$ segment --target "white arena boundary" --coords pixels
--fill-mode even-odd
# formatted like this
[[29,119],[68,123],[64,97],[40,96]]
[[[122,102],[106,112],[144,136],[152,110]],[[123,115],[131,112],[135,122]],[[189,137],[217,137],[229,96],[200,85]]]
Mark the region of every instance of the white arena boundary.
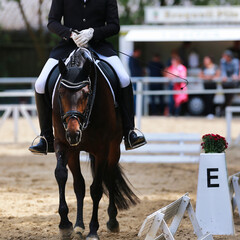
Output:
[[32,118],[32,117],[29,112],[32,111],[30,112],[34,111],[36,116],[36,105],[34,104],[0,104],[0,112],[3,112],[3,114],[0,119],[0,130],[4,125],[5,121],[12,116],[14,124],[14,142],[17,143],[18,141],[18,137],[19,133],[18,128],[19,130],[19,118],[21,114],[27,121],[29,125],[35,134],[38,135],[38,132],[33,123]]
[[194,232],[197,236],[197,240],[213,240],[212,234],[207,233],[203,234],[198,222],[189,197],[187,193],[182,197],[168,205],[153,213],[146,218],[143,223],[138,234],[138,237],[142,237],[145,236],[144,240],[175,240],[174,236],[177,231],[183,217],[186,211],[187,211],[194,230]]
[[[240,113],[240,107],[238,106],[229,106],[227,107],[226,108],[226,117],[225,115],[226,121],[226,128],[227,130],[226,137],[227,135],[226,139],[229,145],[233,144],[232,143],[231,130],[232,132],[231,125],[232,121],[233,113]],[[234,145],[237,145],[240,141],[240,133],[234,143]]]
[[[126,151],[123,142],[121,145],[121,152],[120,163],[126,162],[145,163],[198,163],[199,161],[201,146],[200,144],[201,138],[200,134],[194,133],[156,133],[154,134],[145,134],[147,144],[139,148],[132,150]],[[89,159],[85,152],[81,152],[80,159],[82,161],[88,161]]]
[[199,161],[199,157],[201,149],[201,145],[200,144],[201,138],[200,134],[194,133],[157,133],[153,134],[145,134],[146,140],[147,140],[147,144],[139,148],[130,151],[126,151],[123,143],[121,146],[121,162],[126,162],[149,163],[195,163]]
[[237,206],[239,215],[240,217],[240,172],[239,172],[235,174],[230,176],[228,180],[229,184],[230,194],[232,205],[233,213]]

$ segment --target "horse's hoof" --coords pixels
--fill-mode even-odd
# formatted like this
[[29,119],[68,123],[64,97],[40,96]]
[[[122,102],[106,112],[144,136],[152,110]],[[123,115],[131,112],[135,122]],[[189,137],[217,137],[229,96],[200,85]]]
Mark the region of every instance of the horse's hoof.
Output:
[[59,229],[60,233],[60,239],[63,240],[69,240],[73,239],[74,235],[73,237],[73,228],[71,225],[71,227],[64,229]]
[[116,233],[120,232],[120,229],[118,221],[108,221],[107,224],[107,229],[111,232]]
[[78,226],[74,228],[74,231],[75,235],[74,239],[83,240],[84,239],[83,234],[85,229],[82,228]]
[[101,239],[97,236],[99,235],[92,234],[88,234],[88,237],[87,235],[86,240],[99,240]]

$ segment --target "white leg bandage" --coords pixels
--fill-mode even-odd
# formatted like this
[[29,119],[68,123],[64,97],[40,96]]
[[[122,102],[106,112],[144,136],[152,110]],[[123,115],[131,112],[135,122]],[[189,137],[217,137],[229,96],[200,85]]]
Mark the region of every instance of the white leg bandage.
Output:
[[107,57],[100,54],[98,54],[99,58],[102,59],[110,64],[113,68],[118,76],[118,77],[120,81],[121,88],[127,87],[130,83],[130,78],[121,61],[118,56],[115,56]]
[[51,58],[49,58],[43,68],[38,78],[35,83],[35,88],[36,92],[40,94],[44,94],[45,92],[45,87],[48,76],[52,69],[58,64],[58,60]]

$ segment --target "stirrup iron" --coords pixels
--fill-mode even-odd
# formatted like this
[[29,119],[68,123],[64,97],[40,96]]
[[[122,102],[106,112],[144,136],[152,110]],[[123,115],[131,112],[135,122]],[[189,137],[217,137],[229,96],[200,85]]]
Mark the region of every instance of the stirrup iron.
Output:
[[34,138],[32,142],[31,147],[35,145],[34,144],[35,140],[39,138],[39,139],[43,139],[45,141],[46,145],[46,152],[42,153],[34,152],[30,151],[34,154],[39,155],[47,155],[48,151],[48,142],[46,138],[44,136],[38,135],[38,136]]
[[[139,129],[135,128],[134,129],[129,131],[127,138],[127,141],[131,149],[135,149],[142,146],[146,144],[147,142],[144,136],[144,135]],[[142,135],[144,137],[145,141],[145,142],[140,143],[134,146],[133,147],[130,141],[130,135],[133,131],[134,132],[138,135],[136,136]],[[141,134],[138,134],[139,133]]]

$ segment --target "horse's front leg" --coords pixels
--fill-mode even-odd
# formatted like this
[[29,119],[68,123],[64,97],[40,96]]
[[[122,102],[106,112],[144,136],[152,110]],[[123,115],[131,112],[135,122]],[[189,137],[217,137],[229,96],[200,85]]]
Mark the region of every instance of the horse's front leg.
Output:
[[91,157],[93,176],[93,182],[91,186],[90,187],[90,191],[91,197],[93,201],[93,208],[92,217],[89,225],[90,231],[90,232],[87,237],[86,240],[99,240],[99,238],[97,232],[99,228],[98,215],[98,213],[99,203],[102,197],[103,193],[103,189],[102,184],[103,174],[104,164],[101,164],[101,161],[98,159],[94,159],[94,157],[92,155]]
[[74,180],[73,184],[74,190],[77,200],[77,215],[76,222],[74,228],[74,232],[77,234],[78,238],[82,239],[85,228],[83,220],[83,202],[85,195],[85,182],[81,172],[80,165],[79,156],[79,152],[71,152],[71,154],[69,154],[68,161],[68,165],[73,175],[73,180]]
[[57,161],[57,165],[55,171],[55,176],[58,184],[59,190],[59,214],[61,219],[60,222],[59,226],[60,232],[62,236],[62,239],[66,239],[70,238],[71,235],[73,230],[72,223],[69,221],[68,216],[69,209],[68,208],[65,197],[65,187],[68,176],[68,171],[66,166],[67,164],[67,160],[65,156],[64,152],[58,152],[56,153]]

